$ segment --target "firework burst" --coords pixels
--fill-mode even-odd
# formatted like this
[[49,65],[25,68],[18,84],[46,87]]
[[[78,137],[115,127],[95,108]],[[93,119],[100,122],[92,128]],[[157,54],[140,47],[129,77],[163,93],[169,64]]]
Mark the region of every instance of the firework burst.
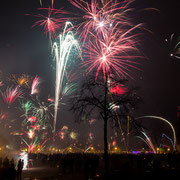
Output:
[[4,102],[5,102],[9,105],[12,104],[19,96],[21,98],[23,94],[23,93],[19,86],[14,87],[16,88],[8,87],[4,93],[1,92]]
[[20,102],[20,106],[21,104],[20,111],[21,109],[24,113],[24,116],[27,116],[30,111],[32,110],[34,105],[33,105],[31,101],[25,101],[27,102],[21,101]]
[[76,19],[79,19],[79,23],[77,26],[77,31],[81,31],[79,38],[84,39],[83,41],[83,45],[86,40],[89,34],[93,33],[94,34],[101,34],[104,38],[108,36],[108,32],[112,30],[112,28],[116,27],[117,25],[122,26],[134,26],[128,21],[127,17],[127,13],[132,10],[128,7],[132,0],[126,0],[117,4],[116,1],[112,0],[106,1],[108,2],[103,1],[103,3],[100,2],[96,0],[91,0],[90,3],[84,1],[78,0],[70,0],[71,3],[83,12],[81,16],[77,16]]
[[29,88],[29,84],[31,80],[30,76],[26,74],[17,75],[13,74],[12,73],[8,79],[10,81],[17,85],[22,86],[27,88],[28,86]]
[[[46,16],[42,14],[32,15],[38,18],[41,20],[36,21],[32,27],[39,26],[40,26],[44,28],[44,32],[47,37],[47,35],[48,33],[50,46],[52,46],[52,40],[56,37],[56,33],[62,26],[66,20],[60,16],[62,14],[66,14],[66,12],[61,9],[57,10],[50,7],[48,8],[38,8],[38,10],[41,10],[48,11],[48,15]],[[29,15],[28,13],[27,15]]]
[[133,78],[132,77],[129,72],[130,72],[132,68],[140,70],[141,69],[136,66],[140,64],[134,60],[137,58],[142,58],[139,56],[137,56],[132,53],[138,51],[136,47],[137,42],[135,39],[136,35],[130,35],[132,31],[140,25],[138,25],[121,34],[118,30],[117,30],[110,32],[109,36],[105,39],[100,36],[98,37],[91,37],[91,41],[89,41],[89,44],[88,49],[84,49],[84,56],[86,60],[83,66],[87,66],[87,73],[88,73],[93,70],[96,69],[96,79],[100,71],[102,71],[105,77],[107,73],[108,74],[114,73],[120,77],[126,78],[129,77]]

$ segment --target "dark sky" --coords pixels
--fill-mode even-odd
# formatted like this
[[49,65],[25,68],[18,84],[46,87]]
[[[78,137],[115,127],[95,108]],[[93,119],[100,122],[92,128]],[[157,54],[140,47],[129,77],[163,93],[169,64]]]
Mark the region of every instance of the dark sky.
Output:
[[[180,60],[169,56],[172,49],[165,41],[166,37],[168,39],[173,32],[176,36],[180,35],[180,23],[179,19],[180,15],[179,11],[180,7],[180,0],[174,0],[169,1],[163,0],[136,0],[135,8],[139,14],[135,16],[135,21],[144,23],[146,28],[150,30],[152,33],[145,32],[141,39],[140,51],[148,58],[141,60],[143,72],[137,72],[135,80],[131,83],[141,87],[140,92],[143,98],[143,103],[138,110],[137,115],[155,115],[164,117],[174,124],[179,137],[180,133],[180,119],[177,118],[177,106],[180,106],[180,85],[179,81],[180,73]],[[27,73],[33,76],[37,74],[43,78],[47,87],[48,82],[52,83],[52,78],[54,78],[52,67],[52,57],[50,53],[48,38],[45,36],[41,27],[36,27],[32,28],[33,23],[37,20],[32,16],[27,16],[24,14],[37,14],[38,12],[37,8],[40,8],[39,0],[23,0],[9,1],[5,0],[1,2],[0,11],[0,20],[1,24],[0,31],[0,69],[5,75],[11,73]],[[67,0],[55,0],[55,8],[59,8],[72,9]],[[69,113],[65,113],[63,116],[70,124],[73,123],[73,116],[69,115]],[[160,11],[140,11],[141,9],[151,7],[156,8]],[[43,0],[43,7],[47,7],[51,0]],[[53,91],[53,87],[51,87],[49,91]],[[75,127],[80,125],[75,124]]]

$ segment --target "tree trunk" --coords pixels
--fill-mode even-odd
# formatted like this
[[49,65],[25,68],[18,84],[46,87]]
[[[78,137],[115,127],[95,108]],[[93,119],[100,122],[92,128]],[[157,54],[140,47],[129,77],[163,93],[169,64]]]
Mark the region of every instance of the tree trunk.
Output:
[[103,121],[104,119],[104,161],[105,165],[104,163],[105,169],[105,178],[103,179],[107,179],[105,180],[109,179],[109,166],[108,151],[108,147],[107,128],[108,117],[107,112],[108,111],[107,107],[108,89],[108,77],[106,73],[105,91],[104,102],[104,113],[103,111],[104,116]]
[[105,117],[104,122],[104,160],[105,172],[104,176],[105,174],[105,178],[103,179],[107,179],[105,180],[109,179],[109,161],[108,152],[108,148],[107,133],[107,120]]

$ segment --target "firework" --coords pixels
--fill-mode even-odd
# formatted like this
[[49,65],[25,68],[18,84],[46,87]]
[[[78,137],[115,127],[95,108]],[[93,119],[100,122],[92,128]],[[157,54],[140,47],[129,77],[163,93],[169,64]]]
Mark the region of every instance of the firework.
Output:
[[50,102],[54,102],[54,99],[50,98],[48,98],[49,103]]
[[16,88],[8,87],[4,93],[1,92],[3,99],[8,105],[12,104],[19,96],[21,99],[22,93],[23,95],[22,91],[19,86],[14,87]]
[[19,75],[11,74],[9,78],[8,79],[8,80],[13,82],[14,84],[25,87],[29,87],[29,82],[30,84],[31,78],[28,76],[30,75],[24,74],[22,74],[18,76]]
[[37,146],[38,144],[38,139],[36,136],[34,141],[33,141],[29,144],[23,139],[22,139],[27,146],[28,148],[28,153],[32,153]]
[[166,43],[167,41],[171,47],[172,50],[171,51],[170,56],[172,57],[176,57],[174,58],[180,59],[180,36],[176,39],[174,34],[171,34],[170,38],[169,39],[165,39]]
[[31,89],[31,95],[39,93],[38,92],[38,85],[40,84],[40,80],[38,76],[36,76],[33,81]]
[[87,73],[97,68],[96,73],[96,79],[100,71],[102,71],[105,78],[106,74],[110,74],[114,73],[120,77],[126,78],[128,77],[133,78],[130,74],[131,69],[136,69],[140,70],[141,69],[136,66],[140,64],[134,60],[140,56],[133,55],[133,52],[139,51],[136,47],[137,42],[135,38],[137,36],[135,35],[130,35],[134,29],[135,29],[141,25],[138,25],[121,34],[119,30],[111,31],[109,35],[105,40],[99,36],[100,37],[91,37],[91,41],[89,41],[89,46],[84,51],[84,56],[86,60],[83,66],[87,67]]
[[3,81],[0,81],[0,87],[3,86]]
[[120,108],[120,106],[113,103],[109,103],[109,109],[115,111]]
[[77,139],[78,134],[77,133],[72,131],[69,136],[70,136],[70,138],[74,140]]
[[53,103],[48,103],[37,101],[37,105],[33,106],[33,109],[32,109],[34,117],[37,117],[39,119],[49,119],[51,115],[53,118],[53,114],[52,114],[50,109],[53,105]]
[[58,106],[59,102],[59,98],[62,94],[64,77],[67,70],[67,64],[69,60],[69,56],[73,48],[74,47],[79,53],[80,49],[80,48],[77,41],[74,39],[74,35],[72,31],[66,29],[69,27],[73,27],[73,26],[70,22],[66,22],[66,24],[63,33],[59,35],[58,39],[59,43],[55,42],[53,48],[55,53],[56,67],[56,78],[55,97],[55,104],[54,111],[55,109],[54,116],[54,126],[53,131],[55,132],[57,116]]
[[96,0],[91,0],[90,3],[84,1],[76,0],[70,0],[71,3],[83,12],[80,16],[76,16],[76,19],[80,19],[77,30],[82,32],[78,38],[83,39],[83,45],[89,34],[93,33],[94,34],[101,34],[104,38],[108,36],[108,32],[112,30],[112,28],[116,27],[117,25],[122,26],[134,26],[128,21],[127,14],[128,12],[132,10],[128,8],[128,7],[132,0],[128,0],[118,3],[115,2],[117,1],[110,0],[106,2],[102,3],[101,3]]
[[33,139],[34,135],[35,137],[35,132],[31,129],[27,132],[26,133],[30,139]]
[[156,153],[154,146],[151,139],[147,134],[143,128],[143,131],[140,132],[145,136],[145,139],[139,136],[136,137],[139,138],[145,142],[150,148],[150,150],[151,148],[153,152]]
[[175,130],[173,126],[169,121],[164,118],[157,116],[144,116],[136,118],[137,119],[149,118],[162,120],[163,121],[167,123],[171,128],[173,133],[174,141],[173,149],[174,148],[175,150],[176,146],[176,135]]
[[134,59],[141,56],[135,56],[134,52],[138,51],[137,46],[137,42],[136,37],[139,35],[136,33],[132,35],[132,34],[136,29],[141,28],[142,24],[133,25],[129,20],[127,15],[132,9],[128,7],[132,0],[126,0],[119,3],[112,0],[100,2],[96,0],[91,0],[90,3],[84,1],[76,0],[70,0],[71,3],[78,8],[84,13],[80,18],[81,22],[77,26],[77,32],[81,30],[82,33],[79,36],[79,40],[83,39],[83,46],[86,41],[86,46],[84,46],[84,59],[86,59],[83,66],[87,67],[87,73],[97,68],[96,75],[96,79],[100,71],[102,71],[105,77],[107,74],[114,73],[121,77],[125,78],[129,77],[134,78],[129,73],[132,68],[140,70],[141,69],[137,67],[138,63]]
[[30,102],[32,101],[26,101],[24,104],[24,101],[20,101],[20,106],[21,104],[20,110],[24,111],[25,112],[24,115],[27,116],[30,110],[31,111],[32,110],[34,105]]
[[34,123],[36,123],[38,119],[37,117],[33,116],[29,117],[27,117],[27,122]]
[[42,0],[39,1],[41,6],[42,6]]
[[2,120],[6,119],[7,115],[8,114],[4,113],[0,112],[0,120]]
[[40,129],[40,125],[33,125],[35,126],[31,125],[30,127],[35,131],[35,130],[39,130]]
[[[55,38],[57,30],[58,30],[63,26],[61,25],[65,22],[65,18],[60,17],[60,14],[66,14],[66,12],[60,9],[61,10],[58,10],[54,9],[50,7],[48,8],[40,8],[37,10],[43,10],[48,11],[48,15],[46,16],[42,14],[33,15],[37,18],[40,18],[40,20],[36,21],[32,27],[38,26],[42,26],[44,28],[44,32],[47,37],[47,33],[49,37],[49,42],[51,47],[52,45],[52,40]],[[29,15],[28,13],[27,15]]]
[[113,83],[110,87],[110,92],[113,94],[118,95],[122,95],[126,93],[127,92],[127,88],[122,85],[117,83]]

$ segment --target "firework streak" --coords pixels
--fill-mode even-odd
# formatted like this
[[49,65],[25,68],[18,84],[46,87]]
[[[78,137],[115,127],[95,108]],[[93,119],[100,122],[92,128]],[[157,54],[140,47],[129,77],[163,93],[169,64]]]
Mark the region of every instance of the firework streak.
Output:
[[12,104],[16,99],[22,95],[22,91],[19,86],[17,86],[14,88],[10,87],[9,89],[8,87],[4,93],[1,92],[3,99],[8,105]]
[[70,60],[69,56],[74,47],[76,50],[76,52],[80,52],[80,48],[78,43],[77,40],[74,39],[74,35],[72,31],[68,30],[68,27],[73,27],[72,23],[70,22],[66,22],[66,24],[63,33],[59,35],[58,40],[58,42],[55,42],[53,48],[55,54],[56,68],[56,81],[55,94],[55,98],[54,117],[54,126],[53,130],[55,134],[57,116],[59,101],[59,97],[61,96],[63,87],[63,82],[67,68],[67,64]]

